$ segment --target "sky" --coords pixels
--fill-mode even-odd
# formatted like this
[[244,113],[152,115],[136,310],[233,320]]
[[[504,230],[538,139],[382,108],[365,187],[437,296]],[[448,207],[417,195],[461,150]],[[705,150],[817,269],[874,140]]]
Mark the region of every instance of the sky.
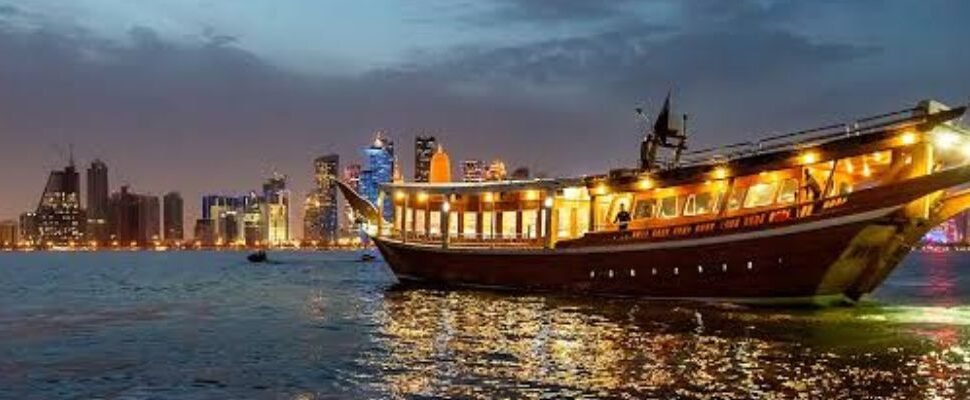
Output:
[[970,2],[963,0],[730,0],[379,0],[357,1],[304,0],[242,1],[200,0],[0,0],[0,218],[6,220],[35,207],[49,171],[66,164],[68,143],[82,167],[97,157],[109,164],[112,189],[127,183],[138,193],[182,192],[188,221],[197,217],[203,193],[241,194],[257,188],[274,170],[288,175],[295,199],[302,199],[312,183],[312,158],[329,153],[340,153],[342,166],[357,161],[377,130],[386,130],[395,142],[406,176],[412,176],[414,135],[435,134],[454,160],[499,158],[553,176],[592,173],[635,165],[643,126],[632,110],[640,105],[654,112],[672,90],[675,111],[690,113],[690,144],[696,148],[820,125],[908,107],[927,97],[958,105],[970,100]]

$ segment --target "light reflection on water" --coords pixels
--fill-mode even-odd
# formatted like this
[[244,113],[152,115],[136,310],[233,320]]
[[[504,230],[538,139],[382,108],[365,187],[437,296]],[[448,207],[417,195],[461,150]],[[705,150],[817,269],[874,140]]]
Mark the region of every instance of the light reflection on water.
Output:
[[433,288],[395,288],[380,263],[356,263],[354,253],[276,255],[282,265],[254,266],[239,261],[242,255],[227,253],[89,255],[68,259],[61,255],[0,256],[0,398],[246,398],[293,399],[366,398],[701,398],[721,399],[844,398],[967,398],[970,385],[970,279],[970,254],[912,256],[873,297],[857,307],[824,309],[757,309],[725,304],[705,304],[444,290]]

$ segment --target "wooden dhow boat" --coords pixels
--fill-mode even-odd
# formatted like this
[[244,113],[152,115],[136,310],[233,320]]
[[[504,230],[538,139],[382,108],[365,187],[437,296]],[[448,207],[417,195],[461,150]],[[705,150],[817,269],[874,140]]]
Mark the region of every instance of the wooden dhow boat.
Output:
[[[703,150],[687,151],[685,129],[672,123],[668,102],[642,144],[639,168],[612,170],[608,174],[559,179],[443,184],[397,183],[382,185],[377,201],[367,201],[342,182],[337,185],[364,222],[367,232],[399,280],[487,288],[716,301],[829,304],[856,301],[875,289],[930,229],[970,206],[970,192],[959,190],[970,181],[970,133],[954,121],[965,113],[967,107],[949,107],[928,99],[911,108],[836,125]],[[659,158],[661,151],[674,155],[668,162]]]

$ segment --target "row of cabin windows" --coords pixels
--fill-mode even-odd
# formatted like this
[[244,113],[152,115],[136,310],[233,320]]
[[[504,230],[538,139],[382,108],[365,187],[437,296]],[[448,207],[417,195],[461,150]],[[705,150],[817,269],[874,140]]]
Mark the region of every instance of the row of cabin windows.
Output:
[[[719,192],[705,192],[683,196],[670,196],[657,199],[648,199],[638,200],[634,206],[633,219],[668,218],[674,218],[680,216],[700,216],[717,212],[723,193]],[[790,204],[796,202],[799,186],[798,179],[787,179],[780,182],[774,182],[758,183],[746,188],[735,188],[729,197],[726,204],[728,210],[736,210],[740,208],[756,208],[768,206],[775,204]]]

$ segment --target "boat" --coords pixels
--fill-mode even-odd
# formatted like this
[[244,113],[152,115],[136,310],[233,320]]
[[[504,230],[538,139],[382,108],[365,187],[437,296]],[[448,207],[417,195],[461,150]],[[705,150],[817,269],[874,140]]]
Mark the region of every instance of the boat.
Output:
[[596,295],[778,304],[853,304],[876,289],[929,230],[970,206],[970,192],[961,188],[970,181],[970,132],[956,121],[967,110],[927,99],[910,108],[838,124],[699,150],[687,149],[686,116],[682,124],[670,113],[669,98],[653,127],[645,129],[638,166],[579,177],[472,183],[389,183],[381,186],[376,201],[369,201],[341,182],[336,185],[364,222],[364,229],[398,279],[451,286]]
[[247,260],[252,263],[265,263],[269,260],[266,251],[260,250],[255,252],[248,255]]
[[378,258],[374,255],[369,253],[365,253],[360,256],[359,261],[362,262],[370,262],[375,260]]

